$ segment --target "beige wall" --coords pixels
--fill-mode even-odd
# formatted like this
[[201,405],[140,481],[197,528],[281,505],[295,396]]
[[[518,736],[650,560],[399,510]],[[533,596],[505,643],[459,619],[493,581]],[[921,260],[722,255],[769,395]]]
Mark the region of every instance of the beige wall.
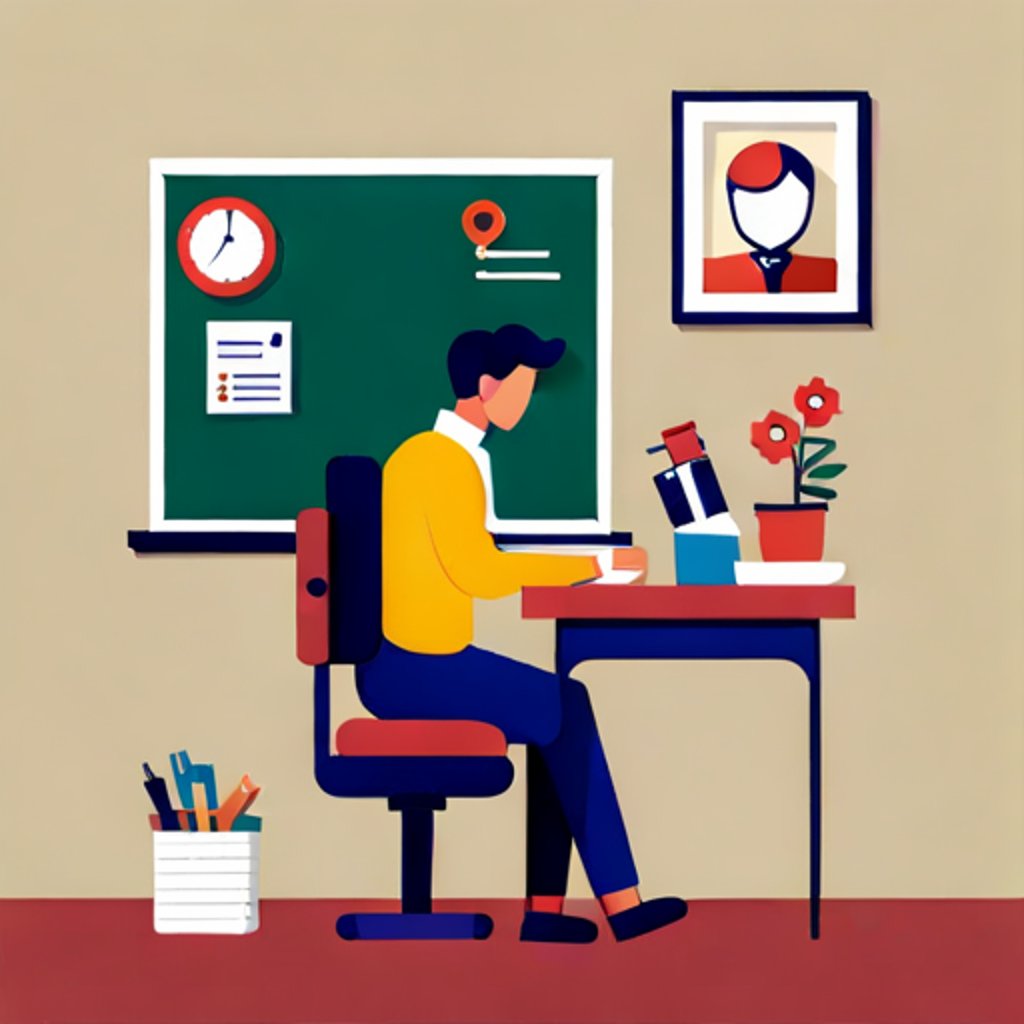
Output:
[[[264,787],[263,893],[269,896],[394,894],[398,859],[396,823],[379,802],[335,801],[317,792],[311,776],[311,675],[292,658],[292,561],[286,557],[133,557],[124,532],[148,522],[147,161],[152,156],[593,156],[615,158],[614,358],[615,520],[651,549],[654,581],[671,579],[671,544],[643,450],[662,426],[693,416],[713,446],[718,470],[754,558],[753,502],[783,495],[781,476],[748,446],[747,426],[817,372],[842,390],[845,411],[834,431],[851,466],[830,516],[827,557],[846,560],[859,591],[859,620],[825,627],[825,892],[827,896],[1024,896],[1022,685],[1022,22],[1019,2],[572,2],[5,3],[0,6],[3,347],[3,565],[0,894],[8,896],[145,896],[150,890],[149,839],[139,763],[183,746],[216,762],[223,782],[248,770]],[[680,331],[670,323],[670,93],[672,89],[868,89],[876,101],[876,329]],[[586,667],[647,891],[700,896],[801,896],[806,880],[805,693],[795,669],[776,665],[659,665]],[[523,787],[495,800],[459,803],[440,821],[439,893],[517,895],[522,883]],[[550,625],[519,622],[517,600],[480,609],[480,642],[550,665]],[[342,680],[339,714],[357,710]]]

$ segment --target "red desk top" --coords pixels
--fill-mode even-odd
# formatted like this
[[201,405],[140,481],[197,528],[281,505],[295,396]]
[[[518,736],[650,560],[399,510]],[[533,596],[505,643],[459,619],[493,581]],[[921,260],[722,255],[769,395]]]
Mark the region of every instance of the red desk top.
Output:
[[750,586],[608,585],[592,584],[575,587],[527,587],[522,590],[522,616],[529,619],[786,619],[851,619],[855,617],[855,587],[847,585],[807,586]]

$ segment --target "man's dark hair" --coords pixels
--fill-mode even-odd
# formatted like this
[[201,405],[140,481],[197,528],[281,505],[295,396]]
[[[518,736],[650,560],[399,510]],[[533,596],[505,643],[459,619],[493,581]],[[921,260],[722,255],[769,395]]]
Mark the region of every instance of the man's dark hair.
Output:
[[454,392],[458,400],[478,396],[480,376],[487,374],[502,381],[521,365],[536,369],[546,369],[558,362],[565,350],[565,340],[556,338],[545,341],[527,327],[515,324],[508,324],[493,332],[482,330],[472,330],[459,335],[451,344],[448,354],[448,370]]

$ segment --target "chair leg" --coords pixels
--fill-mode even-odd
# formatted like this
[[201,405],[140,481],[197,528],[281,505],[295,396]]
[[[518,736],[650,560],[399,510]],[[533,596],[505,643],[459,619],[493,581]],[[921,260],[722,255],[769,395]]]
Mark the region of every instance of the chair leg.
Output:
[[444,797],[421,797],[391,798],[388,808],[402,812],[402,913],[365,913],[347,914],[338,918],[336,928],[338,935],[345,940],[415,939],[486,939],[493,931],[493,921],[488,915],[471,913],[432,913],[433,816],[434,810],[444,810]]
[[402,833],[401,889],[403,914],[430,914],[432,907],[433,828],[433,808],[421,806],[408,806],[401,809]]

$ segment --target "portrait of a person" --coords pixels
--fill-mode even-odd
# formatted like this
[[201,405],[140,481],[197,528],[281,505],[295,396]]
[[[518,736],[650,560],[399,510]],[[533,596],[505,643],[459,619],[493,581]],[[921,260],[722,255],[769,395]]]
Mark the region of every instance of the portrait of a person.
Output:
[[781,142],[761,141],[745,147],[732,160],[727,169],[725,185],[732,221],[737,233],[751,248],[745,252],[704,259],[704,292],[757,293],[832,292],[836,290],[837,262],[834,258],[797,253],[791,250],[806,232],[814,209],[815,171],[809,159],[796,148]]

